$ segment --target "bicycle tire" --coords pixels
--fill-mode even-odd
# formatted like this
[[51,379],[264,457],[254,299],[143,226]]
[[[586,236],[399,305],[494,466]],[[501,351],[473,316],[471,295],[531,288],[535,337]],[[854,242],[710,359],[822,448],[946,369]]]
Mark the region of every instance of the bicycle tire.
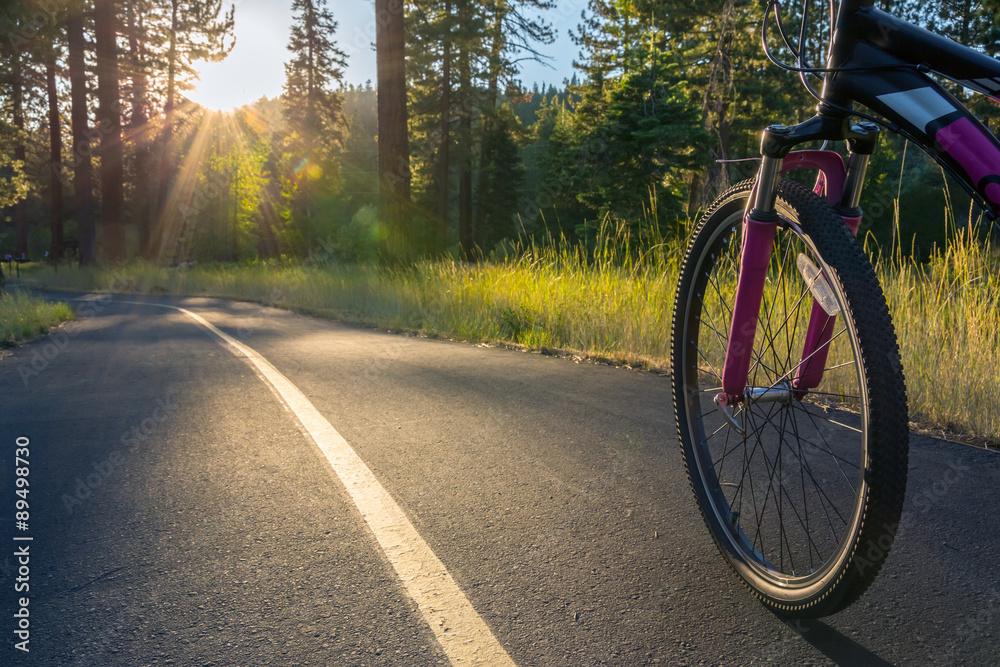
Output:
[[706,212],[695,231],[683,262],[673,314],[672,376],[675,419],[689,479],[703,517],[717,547],[754,596],[776,614],[791,617],[822,617],[842,610],[863,594],[884,564],[897,531],[905,493],[908,455],[908,418],[903,374],[896,338],[885,299],[869,261],[837,213],[815,194],[793,181],[781,181],[776,208],[780,216],[754,346],[749,387],[785,387],[802,360],[802,343],[816,291],[810,292],[798,255],[803,255],[824,273],[827,294],[832,292],[838,307],[823,384],[802,394],[792,391],[779,402],[745,400],[728,419],[711,399],[721,390],[721,372],[730,324],[725,316],[735,290],[743,218],[754,182],[750,179],[731,188]]

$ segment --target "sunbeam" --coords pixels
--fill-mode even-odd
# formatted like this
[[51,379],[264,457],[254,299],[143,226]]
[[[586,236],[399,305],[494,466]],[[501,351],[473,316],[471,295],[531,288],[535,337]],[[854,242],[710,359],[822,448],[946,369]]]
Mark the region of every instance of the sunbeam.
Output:
[[191,146],[185,157],[179,173],[173,185],[170,189],[168,197],[155,223],[154,238],[162,239],[157,252],[158,261],[169,261],[175,254],[184,230],[186,218],[189,214],[199,175],[213,132],[215,114],[203,114]]

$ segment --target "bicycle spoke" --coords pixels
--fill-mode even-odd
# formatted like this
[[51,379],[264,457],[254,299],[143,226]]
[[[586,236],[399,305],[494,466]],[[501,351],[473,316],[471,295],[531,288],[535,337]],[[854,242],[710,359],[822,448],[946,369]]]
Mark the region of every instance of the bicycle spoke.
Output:
[[722,469],[725,463],[725,459],[727,455],[727,452],[735,451],[739,445],[739,442],[732,450],[728,450],[729,438],[733,430],[729,429],[727,432],[726,440],[723,444],[723,456],[717,468],[713,464],[713,470],[716,470],[716,479],[718,480],[721,488],[723,476],[723,471]]
[[717,371],[709,360],[704,356],[699,347],[698,352],[699,356],[708,364],[713,375],[721,382],[722,380],[722,375]]
[[[776,464],[768,459],[765,451],[761,456],[768,474],[768,485],[764,492],[764,499],[759,511],[756,512],[757,528],[757,535],[754,540],[755,544],[758,536],[762,535],[761,530],[764,523],[764,515],[773,485],[774,476],[777,469]],[[764,420],[773,427],[770,423],[773,414],[774,406],[772,406],[772,412],[764,417]],[[762,434],[758,428],[753,429],[758,436],[758,441],[762,442]],[[764,547],[763,542],[761,539],[760,551],[764,554]],[[777,453],[780,454],[780,446]],[[779,551],[780,549],[780,539],[779,541]]]
[[[793,307],[792,312],[788,314],[782,324],[771,337],[771,347],[773,350],[773,340],[777,332],[787,331],[787,327],[788,321],[794,317],[795,321],[795,330],[797,333],[798,327],[798,322],[801,318],[799,316],[799,308],[802,301],[808,292],[806,289],[798,298],[795,305]],[[761,359],[762,355],[755,355],[756,360],[751,369],[751,373],[756,368],[758,364],[762,364]],[[787,353],[787,363],[791,363],[792,345],[789,343]],[[773,375],[777,375],[777,370],[773,370]]]
[[[791,498],[786,489],[782,486],[780,489],[790,501],[790,507],[798,520],[800,525],[806,525],[806,522],[795,508],[793,503],[791,503]],[[823,556],[813,538],[810,530],[806,530],[805,534],[810,546],[816,553],[818,557],[822,559]],[[800,465],[800,471],[805,471],[805,467]],[[830,520],[831,529],[834,530],[832,524],[832,520]],[[783,529],[784,525],[783,520],[780,527]],[[829,520],[829,512],[826,512],[828,518]],[[800,458],[800,463],[804,461]],[[814,479],[814,485],[817,486]],[[803,483],[803,491],[805,487]]]
[[842,460],[846,463],[860,470],[860,465],[855,465],[843,459],[832,452],[831,446],[822,432],[816,424],[813,415],[807,411],[803,410],[813,423],[813,426],[819,436],[823,441],[828,449],[824,450],[814,443],[807,441],[806,442],[830,455],[837,464],[840,471],[850,486],[852,491],[856,493],[856,487],[841,465]]
[[721,290],[718,285],[717,281],[714,279],[709,279],[719,299],[719,303],[726,309],[726,314],[728,315],[727,320],[730,321],[732,320],[732,310],[728,305],[727,300],[722,295]]
[[726,428],[732,428],[729,424],[724,423],[710,435],[705,438],[702,442],[702,444],[707,444],[710,439],[714,437],[721,431]]
[[[809,561],[811,571],[815,571],[815,563],[813,560],[813,551],[815,551],[817,556],[822,562],[823,556],[814,543],[811,538],[812,533],[810,528],[809,517],[809,509],[808,496],[806,492],[804,469],[801,465],[799,468],[799,481],[802,492],[802,500],[804,519],[803,526],[808,539],[812,548],[807,550]],[[797,421],[795,417],[795,413],[790,411],[790,415],[798,449],[798,456],[801,461],[803,456],[802,447],[802,438],[799,434],[799,430]]]
[[[779,300],[776,296],[767,315],[765,323],[765,336],[770,333],[769,340],[769,348],[772,352],[776,369],[778,364],[775,341],[782,328],[775,331],[771,331],[771,321]],[[787,282],[785,278],[788,273],[786,269],[791,251],[790,237],[785,243],[785,250],[778,268],[778,275],[776,292],[781,291],[783,295],[785,294],[784,287]]]
[[[813,416],[823,420],[840,427],[845,428],[851,431],[861,434],[864,433],[859,429],[842,423],[820,415],[815,415]],[[798,409],[808,414],[812,415],[801,406],[797,406]]]
[[[757,439],[752,450],[747,455],[746,441],[747,437],[745,432],[743,435],[744,448],[743,446],[744,456],[743,467],[740,478],[740,482],[735,495],[740,495],[740,508],[742,509],[742,500],[745,493],[744,483],[748,477],[748,471],[755,455],[761,443],[758,429],[751,429],[757,435]],[[753,477],[749,476],[750,485],[751,501],[754,507],[756,517],[756,497],[754,493],[753,482]],[[747,419],[752,416],[748,411],[741,412]],[[740,516],[742,516],[742,511],[740,511]]]
[[[804,456],[797,457],[808,474],[813,485],[820,495],[822,499],[826,500],[830,507],[842,522],[847,523],[840,511],[837,508],[832,500],[816,479]],[[833,525],[828,512],[826,512],[830,527],[834,535],[835,540],[837,539],[836,530]],[[777,430],[775,426],[768,421],[768,425]],[[821,503],[821,507],[826,507]]]
[[727,345],[727,336],[723,336],[715,324],[714,319],[709,312],[708,316],[709,320],[707,323],[702,317],[696,318],[700,321],[707,324],[711,330],[715,333],[719,341],[721,350],[725,352]]
[[[808,396],[809,395],[828,396],[840,398],[851,398],[859,400],[862,398],[858,395],[818,391],[810,389],[806,392]],[[850,365],[855,365],[857,362],[850,362]]]
[[767,389],[774,389],[781,381],[785,379],[811,358],[824,348],[829,346],[841,335],[847,331],[847,327],[844,327],[826,343],[818,348],[800,361],[792,368],[787,371],[773,383]]

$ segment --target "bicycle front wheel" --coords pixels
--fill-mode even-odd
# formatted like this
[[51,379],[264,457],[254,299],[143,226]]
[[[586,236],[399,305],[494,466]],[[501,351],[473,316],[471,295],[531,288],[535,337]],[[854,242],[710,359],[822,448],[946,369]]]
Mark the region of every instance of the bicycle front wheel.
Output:
[[[760,311],[747,387],[739,403],[725,411],[713,401],[720,392],[739,268],[743,217],[754,181],[746,181],[727,191],[704,216],[691,240],[682,269],[674,310],[672,360],[675,419],[688,473],[702,515],[722,554],[755,596],[779,615],[816,618],[840,611],[858,598],[872,582],[883,564],[896,534],[905,491],[908,450],[908,421],[903,376],[896,339],[885,300],[868,260],[838,215],[811,191],[789,180],[780,184],[777,208],[780,217]],[[815,300],[835,318],[823,349],[822,380],[811,389],[800,390],[796,378],[812,353],[804,352]]]

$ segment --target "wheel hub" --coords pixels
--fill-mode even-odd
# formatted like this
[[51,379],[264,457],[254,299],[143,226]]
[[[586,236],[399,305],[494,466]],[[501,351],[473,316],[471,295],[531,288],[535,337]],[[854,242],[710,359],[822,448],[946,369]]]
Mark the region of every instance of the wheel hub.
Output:
[[748,407],[753,404],[772,403],[780,403],[788,406],[797,396],[790,382],[782,381],[773,386],[765,387],[747,387],[742,395],[733,397],[723,392],[717,394],[713,400],[726,421],[742,435],[746,433],[735,417],[734,407],[744,402]]

